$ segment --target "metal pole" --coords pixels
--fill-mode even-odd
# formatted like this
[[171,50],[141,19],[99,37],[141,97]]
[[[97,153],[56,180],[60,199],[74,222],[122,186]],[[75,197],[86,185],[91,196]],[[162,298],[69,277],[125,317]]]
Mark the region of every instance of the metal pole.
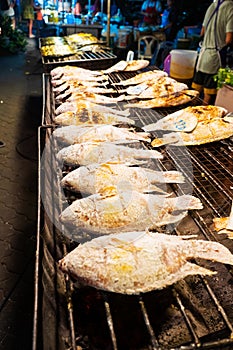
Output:
[[111,15],[110,14],[111,0],[108,0],[107,3],[107,45],[109,48],[110,44],[110,19]]
[[101,0],[101,10],[100,8],[101,16],[101,24],[103,24],[103,0]]

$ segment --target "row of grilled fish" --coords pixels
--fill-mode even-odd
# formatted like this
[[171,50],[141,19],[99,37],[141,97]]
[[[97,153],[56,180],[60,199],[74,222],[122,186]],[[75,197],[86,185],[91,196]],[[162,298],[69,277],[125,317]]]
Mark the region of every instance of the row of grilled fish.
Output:
[[[52,135],[61,143],[63,148],[57,153],[59,162],[79,167],[66,175],[61,181],[61,186],[82,194],[82,198],[76,200],[61,213],[60,220],[66,225],[71,225],[72,229],[91,233],[92,240],[80,245],[59,262],[60,268],[85,284],[105,290],[127,294],[136,294],[166,287],[191,274],[213,275],[214,272],[189,262],[188,259],[199,258],[208,259],[233,265],[233,255],[219,243],[198,240],[153,232],[157,227],[178,222],[186,216],[189,210],[198,210],[203,207],[199,199],[191,195],[174,196],[169,190],[168,183],[181,183],[186,180],[179,171],[156,171],[147,167],[147,162],[150,158],[155,161],[163,158],[162,152],[143,148],[139,142],[151,142],[151,135],[148,131],[160,130],[187,133],[192,133],[200,122],[199,118],[190,111],[184,111],[170,115],[150,126],[145,126],[143,132],[135,132],[133,128],[120,128],[113,125],[121,123],[134,124],[129,117],[128,110],[123,111],[100,105],[104,102],[90,100],[83,102],[84,108],[75,102],[61,103],[56,112],[56,118],[69,114],[69,122],[60,122],[56,119],[58,124],[66,125],[56,129]],[[92,76],[100,77],[98,73]],[[97,123],[106,125],[92,125]]]

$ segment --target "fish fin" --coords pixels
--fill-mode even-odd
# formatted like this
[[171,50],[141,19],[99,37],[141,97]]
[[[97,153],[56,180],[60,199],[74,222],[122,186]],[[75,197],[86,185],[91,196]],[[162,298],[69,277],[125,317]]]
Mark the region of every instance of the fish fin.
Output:
[[207,275],[211,276],[217,273],[216,271],[212,271],[203,267],[197,265],[193,263],[187,262],[181,267],[181,268],[179,271],[179,280],[188,276],[189,275]]
[[231,116],[227,116],[223,117],[223,119],[225,122],[233,124],[233,113]]
[[113,159],[107,162],[110,164],[122,164],[129,167],[131,166],[138,165],[142,165],[147,164],[147,163],[146,159],[145,161],[137,160],[132,158],[131,160],[115,160]]
[[216,233],[221,234],[226,234],[229,239],[233,239],[233,230],[223,229],[222,229]]
[[157,195],[160,195],[164,197],[168,197],[172,195],[171,194],[163,190],[156,186],[150,185],[147,189],[143,190],[143,193],[155,193],[156,191]]
[[139,144],[140,140],[129,140],[123,139],[121,140],[116,140],[111,143],[114,143],[116,145],[121,145],[133,143],[138,142]]

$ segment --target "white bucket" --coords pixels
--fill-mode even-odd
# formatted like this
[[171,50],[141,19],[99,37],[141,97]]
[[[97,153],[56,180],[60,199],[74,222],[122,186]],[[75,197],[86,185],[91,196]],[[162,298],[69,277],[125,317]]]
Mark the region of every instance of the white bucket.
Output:
[[181,50],[176,49],[178,50],[171,50],[170,55],[171,53],[170,74],[172,78],[185,80],[193,78],[195,65],[197,57],[197,51],[189,50],[185,50],[179,49]]

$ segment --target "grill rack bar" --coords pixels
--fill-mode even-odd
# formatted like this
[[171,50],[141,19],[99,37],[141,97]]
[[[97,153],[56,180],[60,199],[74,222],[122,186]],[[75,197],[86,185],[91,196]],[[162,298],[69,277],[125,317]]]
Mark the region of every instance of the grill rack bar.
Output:
[[104,303],[106,314],[107,321],[109,329],[111,335],[111,339],[113,347],[113,350],[117,350],[118,349],[117,345],[117,341],[114,329],[113,321],[110,306],[108,300],[107,302],[107,297],[103,292],[102,294],[104,301]]
[[197,334],[196,333],[188,316],[185,310],[185,309],[184,305],[183,305],[180,297],[178,292],[173,287],[173,293],[179,306],[186,323],[191,333],[194,340],[195,348],[199,348],[201,344]]
[[141,307],[141,309],[145,323],[146,326],[149,334],[150,336],[151,343],[152,347],[153,350],[155,350],[159,349],[159,343],[155,336],[153,328],[150,322],[148,314],[144,303],[141,297],[139,297],[139,303]]

